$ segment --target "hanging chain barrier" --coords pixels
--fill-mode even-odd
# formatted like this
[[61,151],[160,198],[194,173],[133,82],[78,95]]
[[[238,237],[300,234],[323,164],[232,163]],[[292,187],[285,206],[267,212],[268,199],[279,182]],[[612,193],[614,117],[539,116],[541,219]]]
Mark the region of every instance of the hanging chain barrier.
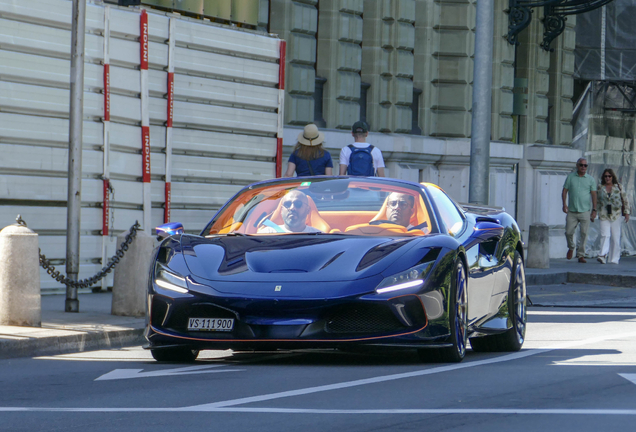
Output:
[[86,288],[92,286],[103,278],[114,269],[131,245],[141,227],[137,220],[134,225],[131,226],[130,231],[126,236],[120,247],[113,256],[109,259],[108,264],[101,269],[95,276],[78,281],[74,281],[59,272],[40,251],[39,256],[39,260],[40,264],[52,278],[61,283],[68,286],[78,288]]

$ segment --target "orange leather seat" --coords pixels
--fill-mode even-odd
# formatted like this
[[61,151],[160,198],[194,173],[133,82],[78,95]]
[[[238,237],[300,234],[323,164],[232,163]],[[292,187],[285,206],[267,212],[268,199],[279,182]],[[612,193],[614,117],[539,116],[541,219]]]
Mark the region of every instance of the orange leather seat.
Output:
[[[326,233],[330,233],[331,229],[330,225],[321,217],[319,212],[313,200],[310,196],[307,196],[310,211],[309,212],[306,219],[306,225],[311,226],[320,230]],[[284,224],[282,217],[281,211],[283,199],[282,198],[279,202],[270,219],[272,222],[281,226]]]

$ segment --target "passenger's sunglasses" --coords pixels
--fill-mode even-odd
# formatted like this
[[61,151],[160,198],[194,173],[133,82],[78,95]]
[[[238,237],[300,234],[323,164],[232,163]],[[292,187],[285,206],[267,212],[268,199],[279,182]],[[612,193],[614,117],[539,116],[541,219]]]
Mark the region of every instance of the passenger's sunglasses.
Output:
[[612,178],[612,175],[604,175],[605,178]]
[[588,164],[578,164],[579,166],[584,167],[588,167]]
[[299,200],[295,200],[293,201],[289,200],[282,203],[282,206],[286,208],[286,209],[290,209],[292,206],[293,205],[296,209],[300,209],[302,208],[304,204],[303,202]]
[[401,208],[408,208],[412,206],[412,205],[409,201],[405,201],[401,200],[400,201],[396,200],[392,200],[388,202],[388,206],[391,208],[395,208],[399,206]]

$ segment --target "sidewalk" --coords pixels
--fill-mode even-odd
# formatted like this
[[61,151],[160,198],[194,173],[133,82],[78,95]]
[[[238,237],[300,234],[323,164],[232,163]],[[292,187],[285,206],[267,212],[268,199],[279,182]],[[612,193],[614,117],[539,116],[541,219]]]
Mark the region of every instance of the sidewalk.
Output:
[[[146,342],[143,336],[145,319],[110,315],[113,294],[109,292],[79,294],[79,313],[64,313],[65,295],[42,295],[42,327],[0,326],[0,358],[28,357],[142,345]],[[593,307],[636,308],[636,256],[621,258],[619,265],[601,264],[590,258],[585,265],[574,260],[556,259],[551,260],[549,269],[526,269],[528,292],[533,307]]]
[[42,295],[41,313],[42,317],[42,327],[0,326],[0,358],[27,357],[114,348],[120,348],[126,346],[141,345],[146,342],[143,333],[145,325],[145,318],[124,317],[111,315],[112,292],[79,294],[79,313],[64,313],[65,295]]
[[636,256],[622,257],[618,265],[608,264],[601,264],[594,258],[587,259],[587,263],[578,263],[577,259],[551,259],[549,269],[526,269],[527,292],[532,306],[537,307],[571,307],[594,308],[636,308]]
[[550,269],[538,269],[526,268],[526,279],[528,285],[537,285],[556,284],[568,282],[571,283],[581,283],[612,286],[631,288],[632,287],[636,288],[636,256],[621,257],[618,265],[612,264],[601,264],[594,258],[586,258],[587,263],[579,263],[576,258],[569,260],[565,258],[559,259],[550,259]]

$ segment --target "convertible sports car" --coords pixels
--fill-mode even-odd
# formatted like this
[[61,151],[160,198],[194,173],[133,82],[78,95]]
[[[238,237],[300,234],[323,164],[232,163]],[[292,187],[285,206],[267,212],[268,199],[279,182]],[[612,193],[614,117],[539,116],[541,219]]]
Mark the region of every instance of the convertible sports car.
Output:
[[150,270],[146,335],[153,357],[159,361],[193,361],[202,349],[268,350],[281,349],[370,347],[416,349],[423,360],[458,362],[464,358],[469,338],[473,351],[519,351],[524,341],[526,325],[526,291],[522,242],[518,226],[511,216],[500,209],[458,205],[436,185],[381,178],[319,176],[271,180],[246,186],[220,209],[199,235],[186,234],[181,224],[172,222],[156,228],[158,235],[165,238],[158,248]]

